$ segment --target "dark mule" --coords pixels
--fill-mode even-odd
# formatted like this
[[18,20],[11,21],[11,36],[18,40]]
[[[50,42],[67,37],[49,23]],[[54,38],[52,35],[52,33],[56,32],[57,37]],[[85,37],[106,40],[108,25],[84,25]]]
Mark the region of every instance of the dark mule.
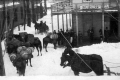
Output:
[[34,38],[34,44],[33,42],[34,48],[35,46],[38,52],[38,55],[36,56],[39,56],[39,52],[40,52],[42,57],[42,52],[41,54],[42,48],[42,44],[39,38],[37,37]]
[[[23,32],[23,33],[20,33],[18,36],[17,34],[12,34],[8,36],[7,40],[6,40],[7,52],[9,54],[11,62],[13,62],[13,60],[11,60],[13,58],[14,59],[15,55],[11,53],[17,53],[20,54],[22,52],[28,53],[29,52],[31,55],[28,55],[31,56],[31,57],[29,57],[29,59],[26,59],[30,61],[30,66],[33,66],[31,65],[31,57],[33,57],[32,53],[33,52],[31,48],[31,53],[30,50],[28,52],[26,52],[31,47],[32,39],[29,40],[28,38],[27,35],[31,35]],[[21,50],[21,52],[18,53],[18,48],[24,46],[27,48],[26,51],[25,50],[23,51]],[[33,41],[34,42],[34,35],[32,35]],[[28,41],[26,42],[26,41]],[[12,54],[12,56],[11,55]],[[11,58],[11,57],[13,57]]]
[[[71,66],[71,68],[73,71],[75,75],[79,75],[79,72],[88,73],[94,71],[96,75],[101,76],[99,75],[103,75],[104,71],[103,70],[103,61],[101,56],[96,54],[86,55],[82,54],[78,54],[76,53],[71,49],[65,49],[65,50],[62,55],[61,60],[61,64],[60,65],[64,67],[69,66]],[[68,61],[68,64],[65,64],[66,61]]]
[[20,41],[25,42],[26,42],[28,33],[26,32],[22,32],[20,33],[19,34],[20,38],[19,39]]
[[[9,36],[6,40],[6,44],[7,48],[6,46],[7,50],[6,48],[8,54],[15,53],[17,53],[17,48],[23,44],[22,42],[17,39],[12,35],[13,36]],[[19,37],[20,37],[20,36],[19,35]]]
[[28,57],[26,59],[26,63],[28,67],[28,61],[29,61],[31,68],[32,66],[31,60],[33,57],[33,53],[32,55],[33,49],[32,47],[28,47],[26,51],[28,55],[27,54]]
[[26,62],[26,60],[22,58],[20,54],[16,53],[12,53],[10,54],[9,55],[10,61],[11,61],[14,67],[16,67],[17,71],[17,72],[19,75],[20,77],[21,75],[25,76]]
[[50,30],[49,29],[48,24],[47,26],[45,21],[42,25],[42,30],[44,31],[40,31],[46,33]]
[[[23,49],[23,51],[21,50],[23,52],[26,52],[27,51],[27,54],[28,52],[31,53],[29,54],[29,58],[25,60],[27,61],[27,65],[28,65],[28,61],[30,62],[30,65],[32,67],[32,64],[31,64],[31,58],[33,58],[33,55],[32,56],[33,48],[32,48],[34,45],[33,44],[34,43],[34,35],[33,34],[29,34],[27,32],[21,32],[21,33],[19,33],[19,34],[21,38],[20,38],[20,41],[22,41],[23,43],[22,46],[19,47],[25,46],[26,47],[26,50]],[[28,49],[29,51],[27,51]],[[29,49],[30,49],[30,50]]]
[[32,34],[28,34],[27,37],[27,42],[31,43],[30,44],[29,47],[31,47],[36,48],[38,52],[38,57],[39,55],[40,52],[42,56],[41,50],[42,52],[42,45],[40,39],[38,37],[34,37],[34,35]]
[[35,34],[38,34],[39,32],[40,24],[36,22],[33,23],[35,23],[34,28],[35,26]]
[[44,24],[42,21],[40,23],[34,22],[35,23],[34,28],[35,26],[35,33],[47,33],[49,29],[48,25],[46,25],[46,21]]
[[25,76],[26,63],[26,60],[23,59],[20,55],[21,54],[17,54],[16,57],[17,58],[13,61],[13,65],[16,67],[17,71],[17,74],[18,72],[19,76],[23,76],[21,75]]
[[[23,42],[23,46],[36,48],[38,52],[38,57],[39,55],[39,51],[40,53],[42,49],[42,45],[40,39],[38,37],[34,37],[34,35],[33,34],[29,34],[25,32],[21,32],[21,33],[18,34],[20,35],[16,35],[14,36],[18,38],[20,39],[19,40]],[[18,36],[19,36],[21,37],[19,38]],[[41,55],[42,55],[42,54],[41,53]]]
[[27,61],[27,66],[28,64],[28,59],[30,63],[31,68],[32,67],[31,60],[32,57],[33,59],[32,51],[33,53],[33,48],[31,47],[20,46],[22,47],[18,47],[17,51],[18,55],[19,53],[20,55],[23,59]]
[[[46,37],[43,38],[43,48],[45,48],[46,52],[49,52],[47,51],[47,45],[48,45],[48,43],[52,43],[54,45],[54,49],[56,49],[57,48],[57,38],[58,38],[58,35],[57,34],[49,34],[49,35],[47,35]],[[56,36],[55,38],[54,36]],[[54,35],[54,36],[53,36]],[[52,37],[53,36],[53,37]]]

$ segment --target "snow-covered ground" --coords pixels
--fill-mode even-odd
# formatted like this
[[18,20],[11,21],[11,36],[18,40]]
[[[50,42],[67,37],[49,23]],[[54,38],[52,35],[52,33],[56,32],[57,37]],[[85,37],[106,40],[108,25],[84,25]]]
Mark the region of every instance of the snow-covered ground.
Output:
[[[74,77],[73,71],[72,71],[70,67],[62,68],[60,65],[60,59],[61,55],[64,50],[64,48],[59,48],[55,49],[57,50],[53,49],[53,45],[51,44],[49,44],[48,47],[48,52],[45,52],[44,48],[42,51],[43,56],[39,56],[38,58],[37,53],[36,49],[33,54],[34,56],[33,60],[32,58],[32,63],[33,67],[27,66],[26,71],[26,75],[25,79],[29,77],[30,76],[34,76],[39,78],[38,76],[40,76],[40,79],[41,78],[48,77],[44,79],[52,78],[52,80],[58,78],[56,79],[64,79],[63,76],[68,79],[78,79],[78,77]],[[102,43],[100,44],[94,44],[90,46],[79,47],[78,50],[81,54],[98,54],[102,56],[103,57],[103,61],[105,65],[106,64],[109,67],[111,67],[110,70],[116,73],[120,73],[120,67],[116,68],[113,68],[119,66],[120,66],[120,43]],[[19,75],[16,72],[16,68],[14,67],[13,66],[9,59],[8,55],[9,54],[5,53],[4,58],[5,69],[7,78],[9,77],[11,79],[10,75],[11,76],[14,77]],[[33,26],[31,27],[26,27],[26,32],[31,33],[40,38],[41,42],[42,40],[42,39],[45,35],[38,34],[34,34],[35,32],[34,33],[34,28]],[[89,79],[88,75],[89,76],[95,76],[94,72],[92,72],[87,74],[81,73],[80,72],[80,76],[83,76],[79,78],[81,79],[87,78]],[[18,29],[17,27],[14,31],[15,34],[19,33]],[[112,77],[114,80],[120,77],[115,77],[115,78]],[[24,31],[23,28],[24,27],[21,27],[21,31]],[[3,49],[4,51],[4,45],[2,45]],[[105,76],[107,76],[106,72],[104,75]],[[93,80],[95,78],[93,77],[92,77]],[[114,75],[112,74],[112,76],[116,76]],[[82,77],[84,76],[88,76],[86,77]],[[75,50],[76,52],[76,49],[72,49]],[[107,69],[105,68],[104,68],[105,70]],[[55,76],[56,78],[54,78]],[[91,77],[89,78],[91,79]],[[109,78],[108,76],[107,78]],[[110,62],[112,63],[109,63]],[[101,80],[101,77],[100,78]]]
[[[35,76],[39,75],[54,76],[74,76],[74,75],[72,71],[69,67],[63,69],[60,65],[60,59],[61,55],[64,50],[64,48],[53,49],[53,45],[51,44],[49,44],[48,47],[48,52],[45,52],[44,48],[42,51],[43,56],[41,56],[37,57],[37,51],[35,50],[33,54],[34,56],[34,58],[32,60],[33,67],[28,66],[26,69],[26,76]],[[90,46],[79,47],[78,50],[80,54],[98,54],[102,56],[103,58],[104,65],[105,63],[109,68],[110,66],[110,70],[116,73],[120,73],[120,67],[118,67],[116,66],[120,66],[120,43],[103,43],[99,44],[94,44]],[[6,72],[6,76],[17,76],[15,67],[13,67],[13,65],[11,63],[7,54],[4,55],[5,66],[5,70],[7,70]],[[26,32],[31,33],[40,38],[41,42],[42,40],[42,39],[45,35],[38,34],[34,34],[34,29],[33,25],[30,29],[30,27],[26,27]],[[82,73],[79,75],[90,76],[88,75],[93,76],[95,75],[93,72],[88,74],[82,74]],[[17,27],[14,31],[15,35],[16,34],[20,32],[16,29],[18,29]],[[24,27],[21,27],[21,31],[24,31],[23,28]],[[113,67],[117,67],[118,68],[115,68]],[[105,68],[104,68],[105,70],[107,69]],[[75,50],[77,49],[72,49]],[[11,68],[13,69],[10,69]],[[106,77],[106,74],[105,75]]]
[[[6,52],[5,54],[3,58],[4,58],[4,62],[6,74],[6,77],[3,77],[2,80],[11,79],[11,80],[22,79],[22,80],[27,79],[31,79],[31,80],[35,79],[48,80],[48,79],[55,80],[70,80],[75,79],[73,80],[79,79],[86,80],[90,79],[91,80],[95,79],[99,80],[104,79],[114,80],[118,80],[120,77],[116,77],[113,73],[111,76],[113,77],[108,77],[106,73],[101,77],[95,77],[95,76],[94,72],[88,73],[89,74],[81,73],[80,72],[80,77],[74,77],[73,71],[72,71],[70,67],[62,68],[60,65],[60,58],[64,49],[65,48],[61,48],[53,49],[53,45],[51,44],[49,44],[48,47],[48,52],[45,52],[44,48],[42,51],[43,56],[37,56],[37,52],[35,49],[33,53],[34,57],[32,60],[32,63],[33,67],[27,66],[26,71],[26,76],[24,77],[16,77],[19,75],[16,72],[16,68],[14,67],[13,66],[9,59],[8,55]],[[78,50],[80,53],[81,54],[98,54],[102,56],[104,64],[105,64],[109,67],[111,71],[116,73],[120,73],[120,43],[101,43],[99,44],[94,44],[90,46],[87,46],[79,47]],[[41,35],[42,34],[35,34],[34,28],[34,24],[33,23],[31,27],[26,27],[25,33],[26,32],[31,33],[40,38],[41,42],[45,34]],[[41,20],[46,21],[46,22],[50,29],[50,31],[52,31],[51,22],[51,13],[49,10],[47,16],[43,17],[43,18],[38,20],[39,23]],[[14,31],[15,34],[17,34],[24,31],[22,25],[21,27],[21,32],[20,30],[19,32],[17,27]],[[57,20],[55,16],[54,19],[54,29],[57,30]],[[2,48],[4,51],[4,44],[2,41]],[[62,28],[62,24],[60,24],[61,29]],[[106,70],[106,68],[103,69]],[[75,48],[74,50],[76,50]],[[86,76],[88,77],[85,77]]]

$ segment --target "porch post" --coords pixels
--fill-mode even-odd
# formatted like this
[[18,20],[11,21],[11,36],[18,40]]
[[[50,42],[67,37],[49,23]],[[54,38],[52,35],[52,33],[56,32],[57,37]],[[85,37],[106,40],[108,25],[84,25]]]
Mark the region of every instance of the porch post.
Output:
[[69,22],[71,28],[71,14],[69,12]]
[[26,2],[27,1],[23,0],[23,4],[24,12],[24,31],[26,28],[26,7],[25,4],[26,6]]
[[58,28],[59,31],[59,13],[57,16]]
[[46,0],[44,0],[44,4],[45,10],[45,16],[47,13],[47,5]]
[[78,17],[77,8],[77,4],[76,6],[76,29],[77,41],[77,47],[78,45]]
[[52,29],[52,33],[53,31],[53,17],[52,8],[52,4],[51,6],[51,19]]
[[53,28],[54,30],[53,25],[53,15],[51,13],[51,21],[52,27],[52,31],[53,33]]
[[64,16],[63,15],[65,14],[62,14],[62,20],[63,32],[64,30]]
[[68,23],[67,16],[67,12],[66,14],[66,30],[68,30]]
[[120,37],[120,9],[119,11],[120,7],[119,9],[119,3],[120,1],[118,0],[118,5],[117,3],[118,9],[118,37]]
[[104,3],[103,1],[102,13],[102,28],[103,38],[103,42],[104,40]]

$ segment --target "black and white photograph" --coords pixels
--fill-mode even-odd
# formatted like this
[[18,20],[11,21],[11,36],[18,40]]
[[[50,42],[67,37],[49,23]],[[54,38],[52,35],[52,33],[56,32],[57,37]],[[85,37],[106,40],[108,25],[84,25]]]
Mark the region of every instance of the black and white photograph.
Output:
[[35,79],[42,80],[97,80],[120,80],[120,0],[0,0],[0,79],[3,80],[37,80]]

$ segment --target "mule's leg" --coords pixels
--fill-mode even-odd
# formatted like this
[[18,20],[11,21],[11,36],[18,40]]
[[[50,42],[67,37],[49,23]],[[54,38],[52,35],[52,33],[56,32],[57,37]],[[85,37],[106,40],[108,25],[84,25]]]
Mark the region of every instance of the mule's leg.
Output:
[[78,71],[74,71],[75,76],[79,76],[79,72]]
[[19,73],[19,76],[21,76],[21,72],[19,71],[18,75]]
[[32,66],[31,61],[31,57],[29,60],[30,64],[31,68]]
[[26,64],[28,67],[28,60],[26,60]]
[[39,50],[41,54],[42,57],[42,55],[41,50],[42,52],[42,48],[43,47],[39,46]]
[[55,48],[55,44],[53,44],[54,46],[54,50]]
[[45,48],[45,45],[43,41],[43,48]]
[[24,67],[23,76],[25,76],[25,72],[26,66]]
[[22,76],[22,73],[19,67],[18,70],[18,75],[21,76]]
[[16,68],[18,74],[19,72],[19,71],[17,67]]
[[47,48],[47,44],[45,48],[46,50],[46,52],[48,52]]
[[47,52],[48,52],[46,47],[45,50]]
[[44,41],[44,38],[43,41],[43,48],[45,48],[45,51],[48,52],[47,49],[48,42]]
[[54,44],[54,49],[57,49],[57,47],[55,43]]
[[36,56],[39,56],[39,51],[38,46],[36,46],[37,52],[38,50],[38,55]]
[[25,73],[23,73],[23,76],[25,76]]

